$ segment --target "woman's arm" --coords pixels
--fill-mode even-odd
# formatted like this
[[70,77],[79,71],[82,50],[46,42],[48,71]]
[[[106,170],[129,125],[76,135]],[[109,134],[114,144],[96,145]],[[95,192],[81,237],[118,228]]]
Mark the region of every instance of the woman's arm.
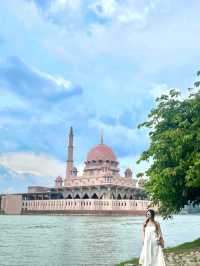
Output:
[[157,223],[158,227],[158,233],[161,238],[163,238],[163,237],[160,225],[161,224]]
[[157,223],[158,228],[159,242],[162,248],[164,248],[164,241],[162,233],[161,228],[159,223]]
[[144,243],[145,231],[145,222],[142,227],[142,243]]

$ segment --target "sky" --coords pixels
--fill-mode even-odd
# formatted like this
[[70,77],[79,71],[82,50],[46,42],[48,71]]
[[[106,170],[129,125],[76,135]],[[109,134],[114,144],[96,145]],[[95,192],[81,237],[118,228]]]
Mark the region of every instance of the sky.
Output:
[[200,0],[185,1],[179,0],[63,0],[2,0],[0,4],[0,164],[0,193],[25,192],[28,185],[42,185],[53,186],[55,177],[59,175],[64,177],[65,169],[67,136],[70,125],[74,130],[74,157],[75,163],[81,173],[87,153],[92,147],[100,142],[100,131],[104,131],[104,142],[113,149],[120,163],[122,175],[125,168],[130,167],[133,171],[134,176],[148,167],[147,163],[135,164],[142,152],[148,148],[149,142],[148,132],[143,129],[137,129],[137,125],[147,119],[148,114],[155,104],[155,98],[173,88],[178,88],[183,92],[194,83],[196,73],[200,68],[200,55],[199,51],[200,37]]

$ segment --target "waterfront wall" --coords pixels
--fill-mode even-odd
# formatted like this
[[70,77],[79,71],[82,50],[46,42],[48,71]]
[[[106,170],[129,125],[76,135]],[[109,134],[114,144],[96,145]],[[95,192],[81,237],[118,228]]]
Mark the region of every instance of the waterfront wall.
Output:
[[144,200],[113,200],[83,199],[58,199],[56,200],[24,200],[22,203],[22,213],[26,214],[27,213],[58,213],[85,214],[83,213],[90,214],[144,214],[145,211],[150,204],[150,201]]
[[25,214],[50,213],[54,214],[58,213],[65,214],[92,214],[99,215],[97,214],[120,215],[139,215],[139,214],[143,215],[145,211],[150,205],[150,201],[146,200],[127,200],[105,199],[45,199],[41,200],[31,199],[23,199],[22,195],[18,194],[10,194],[1,196],[1,212],[8,214]]
[[21,214],[22,210],[23,203],[22,202],[22,195],[13,194],[9,194],[4,196],[3,196],[1,200],[1,208],[0,208],[3,213],[8,214]]

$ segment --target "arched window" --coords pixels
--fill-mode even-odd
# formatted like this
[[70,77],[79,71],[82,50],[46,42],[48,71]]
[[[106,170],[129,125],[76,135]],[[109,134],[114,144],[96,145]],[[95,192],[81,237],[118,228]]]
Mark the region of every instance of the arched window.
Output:
[[111,198],[114,199],[115,199],[115,197],[114,193],[112,193]]
[[118,193],[117,199],[122,199],[121,195],[119,194]]
[[98,197],[96,193],[94,193],[91,198],[94,199],[98,199]]
[[106,193],[103,193],[100,197],[100,199],[105,199],[106,197]]
[[87,193],[85,193],[83,197],[83,199],[89,199],[89,197]]

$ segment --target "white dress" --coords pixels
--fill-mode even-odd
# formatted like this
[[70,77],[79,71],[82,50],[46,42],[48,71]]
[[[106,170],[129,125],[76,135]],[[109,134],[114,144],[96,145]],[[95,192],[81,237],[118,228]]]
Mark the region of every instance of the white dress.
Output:
[[[139,263],[140,264],[143,266],[166,266],[164,258],[164,256],[162,248],[157,242],[158,236],[156,232],[156,228],[155,225],[151,224],[153,225],[147,225],[145,228],[144,238],[144,242],[140,256]],[[160,230],[160,235],[162,235],[161,231]]]

